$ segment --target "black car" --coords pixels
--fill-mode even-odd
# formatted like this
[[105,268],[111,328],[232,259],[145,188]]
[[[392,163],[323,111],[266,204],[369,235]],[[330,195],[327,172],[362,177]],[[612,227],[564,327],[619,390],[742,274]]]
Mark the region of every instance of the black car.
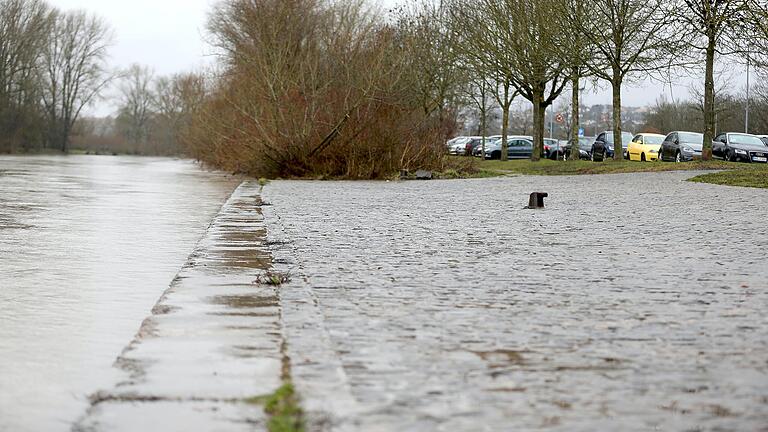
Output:
[[668,134],[661,146],[659,158],[663,161],[672,161],[677,162],[690,161],[696,159],[701,159],[703,143],[703,134],[694,132],[676,131]]
[[[599,134],[592,145],[590,152],[592,161],[601,161],[607,158],[614,158],[614,134],[610,131],[606,131]],[[629,132],[622,132],[621,136],[622,138],[622,147],[625,158],[628,158],[628,147],[633,138],[633,134]]]
[[[579,137],[579,159],[584,160],[591,160],[591,145],[595,139],[594,137]],[[574,143],[570,142],[563,147],[564,157],[566,159],[570,159],[573,145],[572,144]],[[562,155],[559,159],[563,159]]]
[[735,161],[758,162],[764,163],[768,162],[768,146],[758,137],[753,135],[741,133],[724,133],[717,136],[713,142],[712,151],[714,155],[722,157],[725,161]]

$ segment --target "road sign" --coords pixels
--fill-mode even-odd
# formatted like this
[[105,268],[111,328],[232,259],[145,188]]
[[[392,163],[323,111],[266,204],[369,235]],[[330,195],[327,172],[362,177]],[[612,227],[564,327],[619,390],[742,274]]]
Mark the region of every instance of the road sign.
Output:
[[565,119],[562,113],[558,113],[555,118],[555,121],[559,124],[561,124],[565,122]]
[[584,128],[579,128],[578,132],[578,136],[580,137],[584,137],[585,136],[585,132]]

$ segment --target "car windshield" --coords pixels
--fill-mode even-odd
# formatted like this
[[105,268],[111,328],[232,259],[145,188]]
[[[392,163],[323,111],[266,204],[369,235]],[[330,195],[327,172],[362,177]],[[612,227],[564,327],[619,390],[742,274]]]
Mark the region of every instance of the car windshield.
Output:
[[664,137],[662,136],[655,136],[651,135],[651,136],[646,135],[645,137],[644,135],[644,143],[648,145],[660,145],[664,141]]
[[730,142],[734,144],[755,145],[760,146],[764,145],[762,140],[755,136],[743,134],[729,134]]
[[691,143],[698,144],[703,144],[703,134],[699,133],[681,132],[678,135],[679,142]]
[[[623,132],[622,135],[622,144],[623,146],[627,146],[632,140],[634,136],[631,133],[627,132]],[[609,144],[613,144],[614,142],[614,136],[613,132],[608,132],[607,134],[606,132],[606,137],[605,141]]]

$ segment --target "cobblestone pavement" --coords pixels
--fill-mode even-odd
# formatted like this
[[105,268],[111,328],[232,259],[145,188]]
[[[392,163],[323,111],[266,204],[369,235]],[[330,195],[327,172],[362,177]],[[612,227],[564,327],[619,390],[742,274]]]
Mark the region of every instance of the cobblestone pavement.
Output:
[[[265,216],[277,266],[294,271],[293,282],[282,289],[283,320],[294,380],[308,415],[310,430],[407,431],[618,430],[768,430],[768,191],[684,182],[695,172],[567,177],[522,177],[460,181],[408,182],[275,182],[264,188]],[[545,191],[550,194],[545,211],[524,210],[529,192]]]
[[186,432],[195,431],[217,432],[266,430],[267,421],[263,406],[245,402],[249,398],[271,394],[280,386],[284,362],[278,294],[274,288],[254,285],[255,276],[271,266],[271,257],[265,246],[265,232],[258,194],[259,184],[246,182],[237,189],[216,217],[184,267],[143,324],[137,336],[117,360],[115,365],[124,372],[124,379],[113,388],[94,395],[92,407],[72,430],[77,431],[131,432],[140,431]]

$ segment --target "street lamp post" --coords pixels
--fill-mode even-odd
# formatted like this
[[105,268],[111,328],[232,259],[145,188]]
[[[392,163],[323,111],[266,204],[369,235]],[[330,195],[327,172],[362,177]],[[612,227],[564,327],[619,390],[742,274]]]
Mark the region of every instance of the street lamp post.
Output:
[[747,57],[746,80],[746,97],[745,118],[745,133],[749,133],[749,120],[750,98],[750,51],[748,45],[747,52]]

